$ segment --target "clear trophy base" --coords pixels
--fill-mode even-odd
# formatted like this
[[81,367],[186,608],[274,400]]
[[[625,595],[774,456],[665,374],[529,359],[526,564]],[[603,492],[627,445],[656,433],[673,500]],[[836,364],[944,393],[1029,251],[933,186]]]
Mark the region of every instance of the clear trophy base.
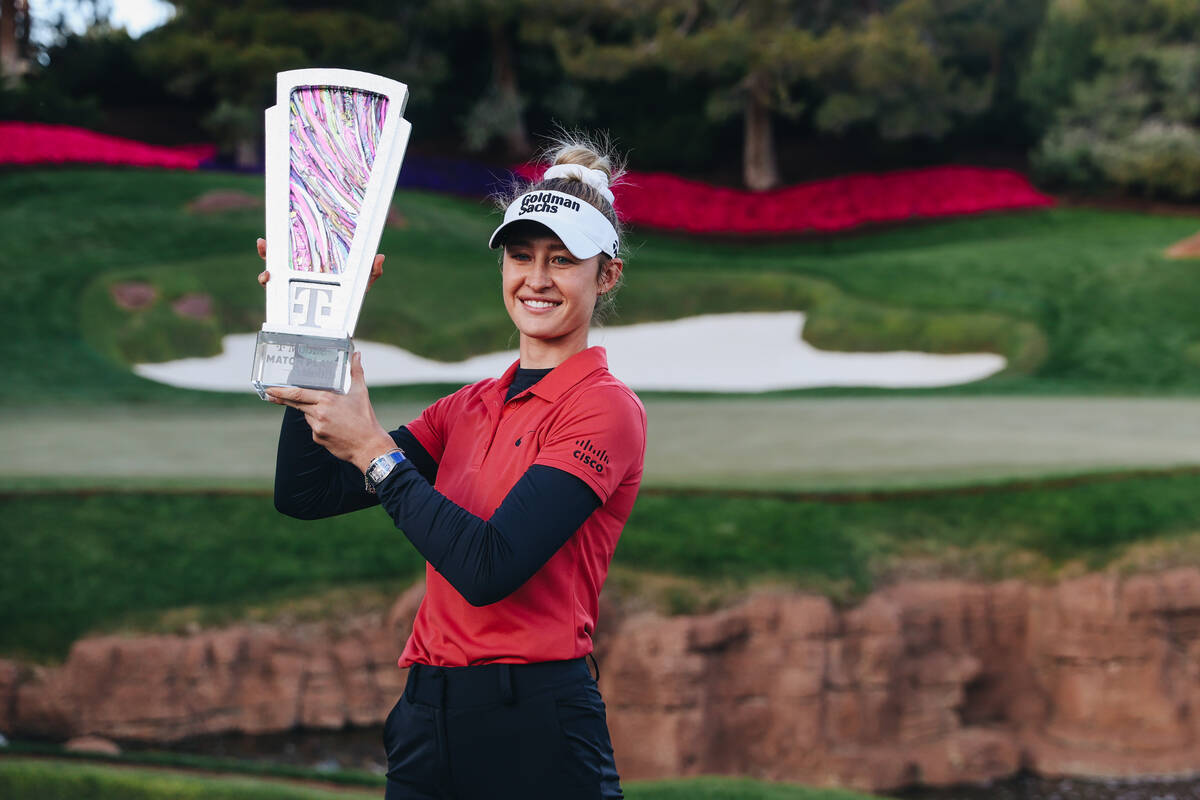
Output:
[[266,389],[270,387],[296,387],[332,391],[344,394],[349,391],[350,383],[351,359],[354,347],[350,337],[332,338],[265,331],[259,331],[257,339],[251,379],[252,385],[262,399],[267,400]]

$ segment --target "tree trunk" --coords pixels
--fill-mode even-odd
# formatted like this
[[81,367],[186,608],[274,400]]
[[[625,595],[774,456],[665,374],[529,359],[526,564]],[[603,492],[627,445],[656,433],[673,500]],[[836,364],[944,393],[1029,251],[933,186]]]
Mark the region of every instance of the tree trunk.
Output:
[[237,138],[235,145],[235,163],[238,167],[249,168],[261,166],[260,152],[257,137],[250,135],[244,135]]
[[526,158],[533,152],[521,113],[520,96],[513,56],[509,26],[501,20],[493,20],[489,26],[492,40],[493,80],[498,93],[502,99],[504,107],[512,110],[512,117],[503,133],[503,137],[510,156],[520,159]]
[[744,131],[743,176],[746,187],[755,191],[767,190],[778,186],[780,182],[772,130],[770,109],[752,89],[747,95],[744,111]]
[[18,14],[16,29],[17,56],[22,60],[24,69],[28,69],[30,60],[33,54],[31,47],[31,33],[32,25],[28,0],[15,0]]
[[18,0],[0,0],[0,77],[10,81],[21,72],[21,62],[18,45],[16,20]]

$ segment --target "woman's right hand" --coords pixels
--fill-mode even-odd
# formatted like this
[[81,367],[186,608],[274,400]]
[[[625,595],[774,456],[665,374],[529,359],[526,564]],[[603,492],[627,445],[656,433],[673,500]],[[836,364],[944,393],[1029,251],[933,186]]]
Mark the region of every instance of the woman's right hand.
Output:
[[[383,263],[385,259],[385,254],[376,254],[373,261],[367,289],[368,291],[373,284],[382,274]],[[261,259],[266,260],[266,243],[264,238],[260,237],[256,240],[257,251]],[[258,275],[257,279],[260,285],[265,288],[267,283],[270,279],[270,274],[268,270],[264,270]]]

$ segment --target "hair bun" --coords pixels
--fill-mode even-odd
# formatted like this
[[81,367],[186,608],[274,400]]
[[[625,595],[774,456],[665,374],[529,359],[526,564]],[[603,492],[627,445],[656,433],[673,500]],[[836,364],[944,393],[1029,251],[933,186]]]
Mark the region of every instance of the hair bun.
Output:
[[578,180],[595,188],[610,204],[614,204],[614,196],[610,188],[608,173],[602,170],[589,168],[577,163],[560,163],[549,167],[544,174],[543,179],[565,178]]

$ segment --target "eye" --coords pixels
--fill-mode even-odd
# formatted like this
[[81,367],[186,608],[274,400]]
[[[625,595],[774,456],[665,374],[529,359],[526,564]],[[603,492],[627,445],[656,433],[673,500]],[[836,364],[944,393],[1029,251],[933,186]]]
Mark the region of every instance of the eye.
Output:
[[551,263],[557,266],[572,266],[578,262],[564,255],[557,255],[552,258]]
[[516,261],[528,261],[531,257],[529,253],[521,251],[508,251],[507,254],[510,259]]

